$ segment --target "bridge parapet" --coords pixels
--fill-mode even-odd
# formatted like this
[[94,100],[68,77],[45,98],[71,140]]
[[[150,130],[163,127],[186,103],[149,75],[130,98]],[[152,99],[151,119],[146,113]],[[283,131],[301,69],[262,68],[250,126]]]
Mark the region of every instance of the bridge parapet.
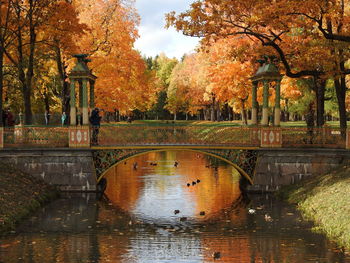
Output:
[[7,127],[3,128],[2,137],[0,132],[3,142],[3,147],[6,148],[68,148],[69,144],[68,135],[69,135],[67,127],[39,127],[25,126],[19,125],[14,127]]
[[[173,145],[184,146],[228,147],[249,148],[253,147],[258,148],[340,148],[350,149],[350,131],[345,132],[338,128],[325,127],[309,129],[311,128],[261,127],[242,127],[211,125],[106,125],[99,128],[98,143],[98,147],[108,147],[113,148],[118,147],[141,146],[169,146]],[[4,128],[0,127],[0,148],[90,148],[90,138],[92,133],[89,126],[51,127],[17,126],[13,128]]]
[[238,127],[226,126],[195,125],[177,126],[156,126],[138,125],[132,126],[122,125],[120,126],[109,126],[101,127],[99,135],[99,146],[106,146],[117,145],[121,146],[134,145],[181,145],[224,146],[247,147],[260,147],[260,132],[259,128]]

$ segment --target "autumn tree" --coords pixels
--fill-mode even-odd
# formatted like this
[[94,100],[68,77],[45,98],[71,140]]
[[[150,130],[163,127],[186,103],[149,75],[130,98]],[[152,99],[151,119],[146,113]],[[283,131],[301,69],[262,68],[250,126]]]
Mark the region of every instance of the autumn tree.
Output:
[[182,74],[183,63],[178,63],[173,69],[170,78],[169,85],[167,91],[167,105],[165,106],[174,116],[174,120],[178,119],[177,118],[177,114],[180,112],[186,112],[186,116],[187,116],[189,105],[189,101],[187,100],[186,99],[189,87],[184,81],[184,77],[189,77]]
[[167,108],[171,109],[173,112],[177,112],[181,111],[187,113],[196,114],[201,110],[203,111],[206,119],[208,114],[206,114],[207,108],[211,106],[211,121],[216,119],[217,102],[211,88],[208,76],[208,59],[206,54],[202,52],[186,55],[183,59],[174,69],[170,77],[170,83],[168,91],[168,99]]
[[68,81],[68,68],[72,54],[75,54],[79,51],[77,38],[81,38],[84,34],[88,34],[90,30],[87,25],[83,23],[79,20],[77,8],[69,1],[60,1],[54,6],[55,10],[47,22],[42,28],[42,33],[45,46],[44,52],[49,56],[48,59],[52,60],[55,64],[50,66],[56,69],[57,78],[54,78],[54,83],[48,83],[47,86],[51,86],[51,94],[60,99],[62,112],[69,112],[70,89]]
[[255,69],[254,62],[255,56],[251,54],[254,48],[254,44],[244,37],[229,37],[231,38],[222,39],[214,43],[208,47],[208,54],[210,63],[209,72],[209,79],[212,84],[213,88],[212,92],[216,95],[217,100],[223,104],[226,103],[241,113],[243,122],[247,126],[247,105],[250,105],[250,101],[248,100],[251,88],[250,79]]
[[3,122],[2,118],[3,114],[3,94],[4,88],[3,90],[4,84],[4,61],[5,49],[7,49],[10,44],[15,36],[14,35],[11,28],[13,25],[12,21],[13,8],[12,1],[8,0],[9,1],[1,1],[0,4],[0,127],[4,125],[2,122]]
[[[193,3],[190,10],[177,16],[173,13],[167,14],[168,26],[173,25],[179,30],[183,31],[186,35],[203,37],[208,41],[213,39],[224,38],[233,35],[245,35],[260,41],[263,46],[272,48],[273,52],[278,55],[283,66],[285,75],[293,78],[310,77],[314,78],[314,85],[317,96],[317,110],[318,114],[317,123],[319,126],[323,125],[324,105],[324,89],[327,77],[325,73],[330,71],[330,62],[333,54],[327,46],[327,42],[316,32],[314,26],[304,22],[305,19],[286,19],[286,14],[293,13],[294,9],[286,5],[286,1],[255,1],[251,0],[245,1],[233,1],[229,2],[223,1],[207,0]],[[310,9],[310,5],[300,5],[300,1],[298,6],[308,6]],[[280,4],[280,9],[275,7]]]
[[32,124],[32,106],[31,102],[32,88],[32,83],[34,75],[35,52],[37,48],[37,44],[40,40],[40,28],[48,19],[52,14],[53,7],[57,1],[36,1],[32,0],[24,1],[14,0],[8,2],[11,6],[11,13],[7,13],[11,18],[12,26],[15,37],[10,45],[8,45],[4,52],[6,56],[10,61],[18,70],[18,77],[21,84],[21,88],[24,104],[25,124]]
[[166,119],[170,114],[168,110],[165,107],[167,99],[167,92],[164,85],[164,82],[159,78],[158,73],[160,66],[158,63],[159,56],[155,56],[157,57],[144,57],[144,61],[146,62],[147,67],[147,71],[149,71],[152,75],[153,73],[153,77],[151,85],[152,85],[156,92],[155,93],[156,97],[155,102],[147,113],[148,117],[156,119],[156,120],[161,119]]
[[184,65],[182,73],[181,73],[185,87],[187,86],[186,98],[189,102],[189,110],[193,115],[199,111],[203,112],[204,119],[209,119],[215,121],[217,118],[219,107],[216,100],[215,95],[212,91],[212,87],[210,84],[208,72],[209,64],[208,55],[204,52],[198,52],[193,54],[187,55],[184,59],[183,63]]
[[145,62],[139,53],[133,49],[134,43],[138,36],[137,29],[139,18],[132,5],[133,1],[123,1],[115,0],[109,1],[97,0],[99,1],[92,0],[84,1],[76,0],[74,3],[79,13],[80,21],[89,27],[90,31],[78,40],[81,52],[90,54],[92,59],[91,67],[95,75],[99,77],[96,87],[96,101],[98,106],[109,111],[117,110],[125,114],[129,114],[132,110],[139,109],[142,111],[149,109],[154,102],[154,95],[158,91],[152,90],[151,83],[153,80],[153,75],[147,69]]
[[168,99],[169,92],[168,91],[171,80],[171,76],[174,69],[179,62],[176,58],[169,58],[163,53],[156,56],[152,64],[152,69],[155,70],[157,80],[154,84],[157,88],[157,94],[156,92],[157,100],[152,110],[155,114],[156,119],[161,118],[165,118],[169,113],[166,106],[169,100]]
[[[77,23],[77,18],[75,15],[75,20],[67,17],[74,16],[75,12],[72,12],[71,4],[66,1],[57,0],[53,1],[40,1],[28,0],[24,1],[14,0],[9,0],[5,1],[1,1],[1,47],[0,58],[1,74],[3,74],[2,59],[3,55],[6,55],[6,60],[14,66],[17,70],[17,77],[19,81],[22,94],[23,102],[22,110],[24,110],[26,124],[32,124],[32,106],[33,86],[35,74],[35,69],[38,52],[44,54],[51,52],[47,45],[52,46],[52,37],[57,39],[59,34],[62,39],[64,35],[69,36],[68,31],[75,35],[74,28]],[[2,84],[1,77],[0,75],[0,81]]]
[[[93,61],[90,66],[99,78],[96,88],[97,105],[109,111],[117,109],[125,113],[137,109],[145,111],[152,107],[155,102],[158,86],[153,84],[158,81],[154,72],[148,71],[144,61],[139,53],[133,47],[134,43],[138,36],[137,29],[139,18],[133,6],[133,1],[112,0],[108,1],[100,0],[72,0],[39,1],[31,0],[9,0],[1,1],[0,16],[0,92],[3,96],[3,85],[4,61],[12,78],[6,78],[6,99],[11,99],[13,106],[18,109],[17,104],[22,100],[12,100],[12,96],[18,96],[17,92],[19,87],[24,106],[18,107],[25,111],[25,124],[32,123],[33,102],[35,111],[42,112],[43,108],[49,111],[51,107],[58,111],[57,105],[61,104],[62,111],[69,111],[69,88],[67,76],[74,63],[71,54],[86,53],[92,57]],[[3,100],[0,96],[0,112]],[[12,68],[17,68],[15,73]]]

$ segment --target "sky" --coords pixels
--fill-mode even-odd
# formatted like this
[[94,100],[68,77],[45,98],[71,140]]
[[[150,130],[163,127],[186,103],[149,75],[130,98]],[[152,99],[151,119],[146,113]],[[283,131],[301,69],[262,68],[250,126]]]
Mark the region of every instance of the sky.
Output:
[[139,27],[139,32],[140,38],[136,41],[135,46],[136,49],[141,51],[142,55],[154,57],[162,52],[171,58],[175,57],[179,59],[186,53],[191,53],[196,47],[198,43],[198,38],[185,36],[180,32],[176,32],[175,28],[166,29],[164,28],[165,24],[165,14],[172,11],[181,12],[186,11],[194,0],[136,0],[136,8],[141,18],[141,23]]

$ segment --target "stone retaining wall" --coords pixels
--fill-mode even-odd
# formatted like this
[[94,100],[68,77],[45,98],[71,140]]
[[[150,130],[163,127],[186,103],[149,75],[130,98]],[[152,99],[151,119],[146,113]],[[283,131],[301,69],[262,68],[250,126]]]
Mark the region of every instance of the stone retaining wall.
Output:
[[45,150],[47,149],[27,150],[24,149],[20,150],[10,149],[12,150],[0,150],[0,161],[14,165],[21,171],[28,173],[37,178],[41,178],[50,185],[56,185],[62,191],[96,191],[96,179],[91,150]]
[[248,187],[248,191],[276,191],[283,185],[289,185],[297,182],[306,177],[321,175],[337,168],[345,160],[350,158],[350,151],[338,149],[265,149],[261,149],[259,153],[254,176],[254,185]]

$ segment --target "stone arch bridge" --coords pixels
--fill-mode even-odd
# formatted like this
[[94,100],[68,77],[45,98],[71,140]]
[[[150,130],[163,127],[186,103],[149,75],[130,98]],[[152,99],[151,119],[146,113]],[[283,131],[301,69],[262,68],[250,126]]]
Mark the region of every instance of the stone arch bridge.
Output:
[[96,172],[97,183],[101,180],[106,172],[112,167],[133,157],[151,152],[172,150],[179,151],[191,151],[205,154],[222,160],[236,168],[245,179],[251,184],[253,184],[253,177],[258,155],[256,150],[252,149],[245,149],[215,148],[178,146],[174,147],[169,146],[165,147],[155,147],[149,146],[147,147],[127,147],[123,149],[95,149],[93,152],[93,159]]
[[13,128],[0,128],[0,161],[11,164],[24,171],[41,178],[65,191],[95,191],[98,182],[109,168],[133,156],[152,151],[177,150],[195,151],[204,153],[225,161],[233,166],[251,183],[250,190],[263,191],[272,191],[277,189],[282,185],[292,184],[304,177],[318,175],[335,168],[350,157],[350,139],[348,131],[346,142],[341,130],[333,128],[322,128],[312,130],[305,128],[261,127],[240,127],[213,125],[118,125],[102,126],[99,134],[98,145],[90,145],[91,129],[87,126],[55,127],[33,127],[17,126]]

